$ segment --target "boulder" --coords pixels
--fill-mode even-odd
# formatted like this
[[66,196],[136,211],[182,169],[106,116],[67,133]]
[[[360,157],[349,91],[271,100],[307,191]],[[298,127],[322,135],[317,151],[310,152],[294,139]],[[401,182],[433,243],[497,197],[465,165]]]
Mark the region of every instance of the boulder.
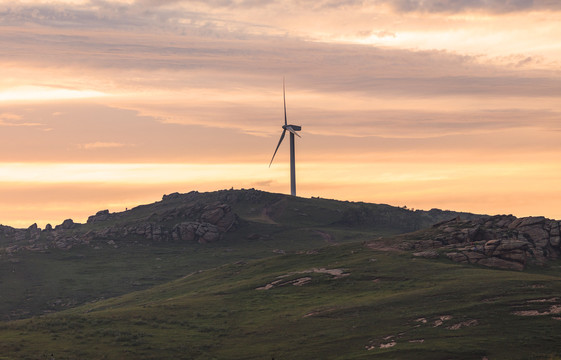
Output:
[[476,226],[467,229],[466,236],[468,241],[472,241],[471,242],[480,240],[480,237],[482,237],[482,233],[480,225],[476,225]]
[[59,230],[60,229],[65,230],[74,229],[76,226],[72,219],[65,219],[62,224],[55,226],[55,230]]
[[173,240],[178,241],[184,241],[188,242],[196,240],[196,233],[198,228],[200,224],[196,222],[185,222],[178,224],[173,228],[172,232],[172,236]]
[[523,218],[518,218],[511,222],[509,226],[508,224],[508,229],[515,229],[523,222]]
[[501,241],[496,239],[494,240],[490,240],[485,243],[484,248],[485,255],[492,256],[495,250],[499,245]]
[[501,254],[510,252],[515,250],[524,249],[528,249],[529,245],[527,241],[523,241],[515,239],[503,239],[505,240],[500,240],[500,242],[493,252],[496,254]]
[[559,222],[555,221],[554,220],[551,224],[550,229],[550,235],[553,236],[557,236],[561,235],[560,226]]
[[467,257],[468,261],[468,262],[473,264],[477,263],[482,259],[487,258],[486,255],[483,254],[479,252],[469,251],[463,252],[463,254]]
[[1,225],[0,226],[0,234],[3,234],[4,237],[11,237],[14,235],[15,231],[15,229],[9,226]]
[[521,218],[521,219],[520,223],[516,226],[518,228],[530,226],[541,225],[545,223],[546,218],[542,216],[540,217],[529,217]]
[[520,227],[520,231],[524,234],[528,236],[536,247],[544,247],[548,244],[549,240],[549,233],[540,226],[532,226],[530,227],[523,227],[525,228]]
[[511,215],[507,216],[501,216],[495,224],[496,227],[503,228],[508,228],[512,222],[516,220],[516,219],[514,216]]
[[199,243],[206,243],[215,242],[221,239],[221,235],[219,229],[214,225],[207,223],[201,223],[198,227],[195,234],[197,235]]
[[13,235],[15,242],[21,242],[26,240],[27,238],[27,231],[19,229],[17,229]]
[[96,213],[96,214],[89,217],[87,221],[88,224],[102,221],[106,221],[109,219],[110,215],[109,210],[103,210]]
[[181,195],[177,192],[175,192],[168,195],[163,194],[162,201],[167,201],[179,199],[181,198]]
[[466,255],[460,252],[450,252],[452,253],[447,253],[446,256],[450,259],[455,262],[464,263],[468,263],[468,259]]
[[500,258],[505,260],[517,262],[523,264],[525,264],[527,259],[528,254],[526,251],[522,250],[516,250],[512,251],[506,252],[498,256],[500,257]]
[[225,204],[217,204],[206,207],[200,217],[201,223],[207,223],[212,224],[218,227],[221,232],[227,232],[233,227],[237,220],[236,215],[232,211],[230,206]]
[[41,234],[41,229],[39,228],[38,227],[36,223],[33,223],[27,230],[27,234],[26,234],[28,239],[33,242],[38,240]]
[[153,225],[152,230],[152,240],[155,241],[164,241],[165,239],[165,231],[162,227],[161,225]]

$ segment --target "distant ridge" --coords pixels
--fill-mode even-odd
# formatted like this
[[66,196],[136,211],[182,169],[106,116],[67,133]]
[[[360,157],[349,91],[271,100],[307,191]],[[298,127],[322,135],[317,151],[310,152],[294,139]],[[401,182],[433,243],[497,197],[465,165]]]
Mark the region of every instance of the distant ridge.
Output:
[[[104,247],[115,248],[140,244],[177,243],[223,243],[228,246],[247,239],[268,241],[276,237],[297,237],[301,246],[307,246],[317,240],[310,233],[332,243],[355,241],[359,238],[369,241],[381,236],[404,234],[405,243],[392,238],[390,248],[412,251],[422,257],[438,257],[440,253],[457,262],[520,270],[531,264],[542,265],[561,256],[560,222],[542,217],[517,218],[511,215],[491,216],[437,209],[415,210],[380,204],[297,197],[251,189],[231,190],[209,192],[171,193],[163,196],[161,201],[136,207],[127,211],[114,213],[104,209],[89,217],[86,224],[75,223],[70,218],[55,227],[48,225],[42,230],[35,224],[24,230],[0,225],[0,254],[12,255],[23,251],[42,252],[52,249],[67,250],[85,246],[97,249]],[[355,236],[338,237],[337,233],[353,231]]]
[[96,246],[96,242],[176,241],[216,242],[228,237],[226,234],[234,231],[241,223],[262,222],[276,223],[294,227],[305,226],[324,226],[361,229],[371,231],[382,231],[395,234],[409,232],[428,227],[435,223],[460,216],[464,219],[476,219],[484,216],[468,213],[434,209],[427,211],[406,209],[383,204],[374,204],[313,198],[309,199],[251,189],[231,190],[208,192],[171,193],[163,196],[161,201],[136,207],[123,212],[111,213],[107,210],[102,210],[89,217],[86,224],[75,223],[71,218],[54,227],[49,224],[42,230],[35,223],[26,229],[17,229],[7,226],[0,225],[0,246],[7,254],[23,250],[36,251],[43,251],[49,248],[68,249],[80,245],[89,245]]

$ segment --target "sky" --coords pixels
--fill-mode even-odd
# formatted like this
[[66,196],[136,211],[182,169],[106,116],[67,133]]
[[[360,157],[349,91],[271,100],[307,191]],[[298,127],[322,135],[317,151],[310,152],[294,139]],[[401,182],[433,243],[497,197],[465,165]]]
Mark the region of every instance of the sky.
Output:
[[55,225],[70,217],[78,223],[100,210],[121,211],[141,204],[159,201],[164,193],[250,188],[290,194],[288,140],[282,144],[272,166],[268,165],[283,128],[282,83],[286,80],[286,104],[289,123],[303,126],[296,144],[298,196],[382,203],[416,209],[437,208],[478,213],[561,218],[561,2],[552,0],[157,0],[0,0],[0,223],[16,227]]

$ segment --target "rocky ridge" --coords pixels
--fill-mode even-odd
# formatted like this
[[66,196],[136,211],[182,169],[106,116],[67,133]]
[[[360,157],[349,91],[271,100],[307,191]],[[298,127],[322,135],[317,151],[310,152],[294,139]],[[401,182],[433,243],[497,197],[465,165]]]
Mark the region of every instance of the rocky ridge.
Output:
[[399,244],[401,249],[417,251],[413,255],[428,258],[436,258],[443,254],[455,262],[506,269],[523,270],[529,264],[543,265],[549,260],[558,259],[561,255],[561,239],[560,230],[561,222],[543,217],[531,217],[517,218],[511,215],[497,215],[474,220],[464,220],[457,218],[436,224],[419,238]]
[[[412,251],[416,257],[437,258],[443,255],[459,263],[475,264],[506,269],[522,270],[529,264],[544,264],[561,256],[561,246],[560,221],[537,217],[517,218],[511,215],[488,216],[450,212],[434,209],[427,211],[405,209],[382,205],[343,202],[322,207],[325,203],[320,200],[311,206],[297,199],[300,210],[291,205],[290,212],[298,212],[309,224],[333,225],[342,227],[391,228],[405,232],[425,228],[431,224],[453,214],[454,219],[439,222],[431,228],[389,239],[381,248]],[[100,211],[89,217],[86,224],[76,223],[69,219],[54,227],[49,224],[42,230],[35,223],[26,229],[17,229],[7,226],[0,225],[0,254],[12,254],[21,250],[42,251],[54,248],[68,250],[80,245],[117,247],[135,242],[188,242],[209,243],[223,240],[228,232],[234,231],[242,221],[232,209],[242,203],[241,209],[249,209],[250,216],[270,212],[282,214],[289,198],[281,194],[272,194],[253,189],[243,190],[225,190],[209,193],[192,192],[184,194],[175,193],[163,196],[162,201],[137,207],[120,213],[111,213],[107,210]],[[301,208],[309,206],[315,217],[303,213]],[[328,232],[316,231],[331,242]],[[380,250],[381,241],[369,245]]]
[[[126,242],[148,241],[153,242],[189,242],[208,243],[222,240],[227,232],[232,231],[238,226],[239,219],[228,204],[216,202],[209,204],[176,201],[172,206],[168,206],[144,216],[136,216],[141,209],[134,209],[121,213],[111,213],[107,210],[100,211],[89,217],[86,224],[75,223],[70,219],[65,220],[62,224],[53,227],[49,224],[42,230],[35,223],[26,229],[16,229],[8,226],[0,225],[0,252],[11,254],[22,250],[35,251],[43,251],[52,248],[67,250],[79,245],[86,245],[99,246],[104,244],[116,247]],[[161,204],[174,200],[173,194],[164,196]]]

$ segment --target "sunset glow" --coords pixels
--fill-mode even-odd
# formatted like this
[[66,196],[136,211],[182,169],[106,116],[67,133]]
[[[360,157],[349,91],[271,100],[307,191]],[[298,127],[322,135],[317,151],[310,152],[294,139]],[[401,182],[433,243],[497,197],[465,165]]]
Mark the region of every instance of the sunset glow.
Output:
[[20,86],[22,87],[7,89],[0,92],[0,102],[12,102],[25,101],[29,102],[38,101],[61,100],[78,99],[98,97],[103,96],[103,94],[99,92],[88,90],[81,90],[61,89],[33,86]]
[[99,210],[120,211],[142,203],[158,201],[164,193],[215,190],[227,188],[254,188],[275,192],[289,193],[288,146],[283,144],[271,169],[268,165],[283,124],[282,81],[285,77],[288,121],[302,126],[302,139],[296,139],[298,195],[383,203],[421,209],[440,208],[481,213],[511,213],[518,216],[539,215],[561,219],[561,141],[561,4],[549,1],[353,1],[320,1],[308,4],[298,1],[161,1],[141,0],[77,1],[0,1],[0,64],[4,72],[0,80],[0,224],[22,227],[61,223],[66,217],[82,222]]

